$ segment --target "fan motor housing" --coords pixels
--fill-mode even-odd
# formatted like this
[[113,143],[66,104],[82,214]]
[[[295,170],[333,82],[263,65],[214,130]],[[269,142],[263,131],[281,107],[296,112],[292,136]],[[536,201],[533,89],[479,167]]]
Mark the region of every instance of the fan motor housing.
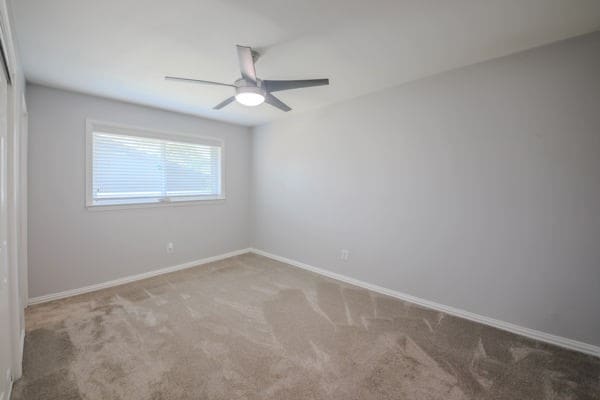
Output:
[[236,80],[234,84],[236,87],[236,94],[245,93],[255,93],[264,96],[266,95],[266,91],[263,87],[262,80],[258,79],[256,83],[247,81],[244,78]]
[[263,82],[261,79],[257,78],[255,83],[251,81],[248,81],[243,78],[240,78],[234,82],[234,86],[239,87],[257,87],[262,88],[263,86]]

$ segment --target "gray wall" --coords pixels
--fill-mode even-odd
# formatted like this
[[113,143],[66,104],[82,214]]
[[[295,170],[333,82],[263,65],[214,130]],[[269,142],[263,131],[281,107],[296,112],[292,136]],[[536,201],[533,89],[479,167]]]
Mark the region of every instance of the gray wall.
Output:
[[[255,129],[253,136],[254,247],[419,297],[538,330],[600,345],[600,105],[600,32],[453,71],[312,112],[301,114]],[[340,249],[350,250],[349,261],[339,260]]]
[[[29,84],[27,91],[29,118],[29,296],[33,297],[81,287],[249,247],[249,202],[250,132],[247,128],[115,101]],[[85,207],[85,172],[84,143],[86,118],[155,129],[225,138],[227,200],[223,203],[101,211],[88,211]],[[166,242],[174,242],[175,252],[167,255]]]

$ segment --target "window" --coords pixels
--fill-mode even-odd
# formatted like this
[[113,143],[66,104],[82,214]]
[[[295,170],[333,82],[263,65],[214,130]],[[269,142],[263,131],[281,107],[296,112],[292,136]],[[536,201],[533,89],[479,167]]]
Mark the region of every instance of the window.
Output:
[[86,133],[87,157],[87,193],[86,200],[87,206],[146,204],[167,204],[175,202],[224,199],[222,176],[223,142],[219,139],[153,132],[135,128],[120,127],[88,120]]

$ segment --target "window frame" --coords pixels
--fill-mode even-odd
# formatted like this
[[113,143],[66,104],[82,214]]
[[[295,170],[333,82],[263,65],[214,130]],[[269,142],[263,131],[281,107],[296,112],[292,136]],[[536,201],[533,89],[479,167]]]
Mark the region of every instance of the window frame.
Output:
[[[220,203],[226,201],[225,168],[225,140],[220,138],[183,133],[168,132],[101,121],[87,118],[85,133],[85,207],[89,210],[105,210],[154,207],[175,206]],[[131,202],[109,203],[95,201],[93,197],[93,133],[98,131],[118,135],[123,135],[196,144],[215,146],[220,147],[220,194],[216,196],[187,197],[179,199],[175,198],[158,198],[142,201],[133,198]]]

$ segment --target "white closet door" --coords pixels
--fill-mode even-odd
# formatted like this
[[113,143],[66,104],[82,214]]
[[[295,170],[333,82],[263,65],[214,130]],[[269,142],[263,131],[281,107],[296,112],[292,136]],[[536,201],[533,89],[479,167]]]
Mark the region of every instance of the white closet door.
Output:
[[0,67],[0,400],[7,400],[10,381],[10,370],[12,358],[11,343],[11,332],[9,328],[11,321],[11,317],[9,304],[7,241],[7,138],[7,102],[8,90],[6,77],[3,69]]

